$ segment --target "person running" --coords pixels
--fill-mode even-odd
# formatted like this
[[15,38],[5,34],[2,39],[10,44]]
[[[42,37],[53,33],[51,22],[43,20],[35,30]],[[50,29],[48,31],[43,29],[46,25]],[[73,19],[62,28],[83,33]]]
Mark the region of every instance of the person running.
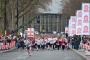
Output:
[[23,50],[25,46],[24,39],[25,38],[21,38],[20,44],[22,48]]
[[49,49],[49,43],[48,38],[45,38],[46,44],[46,49]]
[[32,48],[33,52],[36,47],[35,46],[35,40],[31,40],[32,46]]
[[45,49],[46,42],[45,42],[44,38],[41,38],[41,48],[44,49]]
[[52,49],[54,49],[54,45],[56,41],[55,40],[54,38],[51,38],[50,43]]
[[47,48],[49,51],[50,47],[50,42],[51,38],[48,37],[47,42]]
[[36,45],[37,52],[40,48],[40,46],[41,42],[39,38],[36,39],[36,43],[37,47]]
[[62,49],[63,51],[65,49],[66,43],[64,38],[60,38],[62,39],[61,43]]
[[63,39],[59,38],[59,45],[61,49],[62,44],[62,40]]
[[28,38],[26,41],[25,39],[25,43],[27,51],[29,56],[31,56],[31,51],[32,43],[31,40],[30,42]]
[[53,49],[57,48],[56,47],[56,45],[57,37],[54,37],[53,40],[54,45],[53,43]]
[[59,42],[59,38],[56,42],[56,47],[59,51],[60,46]]

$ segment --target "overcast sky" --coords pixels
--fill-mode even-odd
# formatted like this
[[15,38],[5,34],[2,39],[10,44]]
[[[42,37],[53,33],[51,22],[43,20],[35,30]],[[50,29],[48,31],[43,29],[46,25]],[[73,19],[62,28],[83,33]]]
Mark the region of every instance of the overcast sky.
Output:
[[51,2],[50,5],[46,8],[48,8],[48,11],[44,11],[43,9],[40,9],[41,12],[46,13],[62,13],[60,12],[62,9],[60,5],[60,1],[62,0],[52,0],[52,4]]

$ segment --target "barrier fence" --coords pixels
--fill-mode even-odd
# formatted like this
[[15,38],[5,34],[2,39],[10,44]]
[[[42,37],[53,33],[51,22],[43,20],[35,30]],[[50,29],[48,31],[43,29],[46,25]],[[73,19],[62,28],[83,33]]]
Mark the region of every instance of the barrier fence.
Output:
[[1,43],[0,48],[0,50],[5,50],[10,49],[14,47],[15,47],[15,41],[11,41],[10,43],[6,43],[5,45],[5,43]]
[[82,44],[82,48],[88,51],[89,50],[90,52],[90,45],[86,44]]

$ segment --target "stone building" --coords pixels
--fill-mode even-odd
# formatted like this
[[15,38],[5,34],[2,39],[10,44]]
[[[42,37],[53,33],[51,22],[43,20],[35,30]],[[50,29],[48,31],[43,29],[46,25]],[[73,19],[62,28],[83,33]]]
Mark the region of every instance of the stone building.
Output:
[[64,25],[62,24],[63,22],[61,19],[61,14],[47,13],[42,13],[37,16],[36,17],[34,21],[34,25],[33,25],[36,31],[42,32],[51,33],[54,31],[59,32],[64,31]]

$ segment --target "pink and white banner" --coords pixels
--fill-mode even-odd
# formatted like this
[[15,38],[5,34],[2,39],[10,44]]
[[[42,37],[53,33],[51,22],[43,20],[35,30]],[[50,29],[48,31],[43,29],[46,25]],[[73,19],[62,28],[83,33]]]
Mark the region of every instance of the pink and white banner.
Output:
[[69,22],[69,36],[72,36],[76,34],[76,16],[71,16]]
[[65,33],[69,33],[69,28],[67,27],[65,27]]
[[34,28],[28,28],[27,31],[27,36],[30,37],[34,37]]
[[71,30],[73,36],[74,35],[76,34],[76,16],[71,16],[72,24],[72,32]]
[[90,4],[88,3],[83,3],[82,6],[82,14],[83,12],[82,18],[83,19],[82,22],[83,20],[82,24],[83,22],[82,29],[82,34],[85,35],[90,35]]
[[76,25],[76,35],[82,35],[82,10],[77,10],[76,15],[76,20],[77,18]]
[[72,29],[71,18],[70,16],[69,23],[69,27],[68,25],[69,29],[69,33],[68,31],[69,36],[72,36],[71,31]]

